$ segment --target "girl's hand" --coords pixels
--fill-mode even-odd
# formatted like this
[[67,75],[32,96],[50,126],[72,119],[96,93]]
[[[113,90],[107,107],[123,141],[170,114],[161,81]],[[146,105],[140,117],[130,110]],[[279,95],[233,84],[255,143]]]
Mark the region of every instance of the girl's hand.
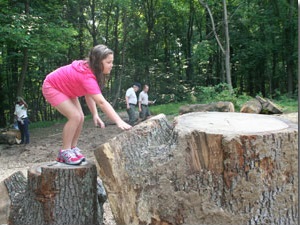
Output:
[[123,130],[128,130],[132,128],[133,127],[122,120],[121,121],[116,123],[119,128]]
[[97,128],[99,126],[101,128],[105,128],[105,124],[104,123],[100,118],[98,115],[95,115],[93,118],[94,123]]

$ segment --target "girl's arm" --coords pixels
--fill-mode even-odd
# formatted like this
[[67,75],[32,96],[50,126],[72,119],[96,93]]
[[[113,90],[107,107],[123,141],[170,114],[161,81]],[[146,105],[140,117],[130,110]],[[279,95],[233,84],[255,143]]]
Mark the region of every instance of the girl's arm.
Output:
[[88,107],[93,117],[93,119],[95,126],[99,126],[98,125],[102,128],[106,127],[105,126],[104,122],[101,120],[98,114],[98,112],[95,101],[93,99],[90,95],[87,95],[86,97],[85,95],[85,99]]
[[110,119],[111,120],[116,123],[118,127],[124,130],[127,130],[131,128],[131,126],[123,121],[115,111],[113,108],[106,100],[103,96],[102,94],[98,94],[94,95],[88,95],[89,98],[90,96],[93,100],[101,109]]

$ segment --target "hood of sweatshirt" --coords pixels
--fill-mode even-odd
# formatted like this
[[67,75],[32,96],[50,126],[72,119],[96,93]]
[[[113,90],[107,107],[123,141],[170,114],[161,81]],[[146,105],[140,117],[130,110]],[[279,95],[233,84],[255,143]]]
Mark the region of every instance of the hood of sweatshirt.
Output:
[[88,62],[85,60],[77,60],[73,61],[71,65],[77,72],[84,73],[91,73],[91,71],[89,67]]

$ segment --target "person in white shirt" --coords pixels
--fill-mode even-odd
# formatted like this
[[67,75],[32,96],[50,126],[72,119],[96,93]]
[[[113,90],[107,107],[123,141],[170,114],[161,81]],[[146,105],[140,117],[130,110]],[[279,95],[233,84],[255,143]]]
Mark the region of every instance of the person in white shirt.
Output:
[[129,119],[129,123],[132,127],[134,125],[137,120],[136,115],[135,116],[136,112],[135,107],[137,103],[137,98],[136,93],[140,88],[141,87],[140,83],[136,82],[135,82],[132,87],[127,89],[125,97],[126,103],[126,110],[128,114]]
[[15,110],[14,114],[17,120],[19,131],[20,129],[21,137],[21,143],[19,144],[29,144],[30,140],[30,136],[28,127],[29,121],[27,113],[28,106],[27,104],[22,97],[17,97],[17,102],[15,106]]
[[150,104],[154,104],[154,101],[150,101],[148,100],[148,96],[149,86],[146,84],[145,84],[141,93],[140,91],[139,98],[139,116],[141,121],[145,120],[151,116],[151,114],[148,105]]

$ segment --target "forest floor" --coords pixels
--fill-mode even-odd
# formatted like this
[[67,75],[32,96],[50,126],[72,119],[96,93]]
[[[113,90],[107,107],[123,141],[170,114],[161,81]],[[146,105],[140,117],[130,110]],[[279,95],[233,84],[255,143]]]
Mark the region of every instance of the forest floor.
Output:
[[[20,171],[27,177],[27,170],[35,164],[43,162],[53,161],[55,160],[62,141],[61,137],[64,124],[56,124],[46,128],[36,128],[30,130],[30,144],[26,145],[12,145],[0,144],[0,182],[15,172]],[[88,160],[93,161],[96,163],[93,151],[95,149],[102,144],[124,131],[120,130],[117,126],[109,122],[105,115],[102,119],[107,125],[105,129],[97,128],[93,125],[93,120],[86,120],[79,141],[79,147]],[[104,205],[104,225],[116,225],[108,201]],[[285,115],[286,118],[298,123],[298,113],[293,113]],[[126,113],[120,113],[120,116],[125,120],[127,120],[127,114]],[[174,117],[168,117],[170,122]]]

